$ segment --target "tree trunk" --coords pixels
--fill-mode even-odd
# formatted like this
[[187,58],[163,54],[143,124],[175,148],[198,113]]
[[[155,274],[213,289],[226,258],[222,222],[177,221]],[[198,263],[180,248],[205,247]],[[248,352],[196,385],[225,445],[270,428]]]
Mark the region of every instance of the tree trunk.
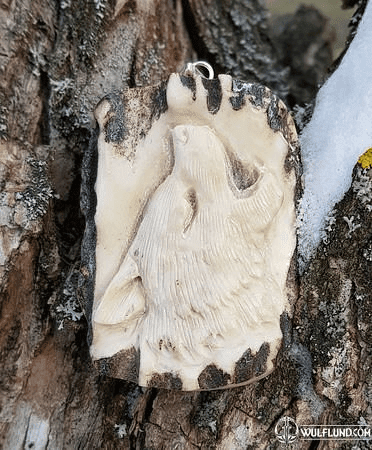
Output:
[[[31,449],[238,449],[281,448],[273,430],[281,417],[290,416],[299,424],[372,424],[372,324],[372,218],[352,187],[337,207],[334,223],[305,273],[297,278],[298,291],[293,320],[282,324],[284,337],[275,372],[262,380],[243,387],[203,392],[186,392],[140,387],[133,383],[107,377],[97,372],[91,361],[87,341],[88,327],[77,298],[81,242],[85,224],[79,206],[81,163],[95,125],[92,110],[105,94],[126,87],[147,86],[166,79],[170,73],[180,71],[187,62],[202,58],[213,64],[218,73],[227,73],[244,80],[265,84],[291,104],[303,102],[308,96],[287,98],[291,79],[291,71],[268,37],[267,16],[260,0],[232,0],[221,2],[206,0],[87,0],[37,1],[3,0],[0,4],[0,139],[0,431],[0,447],[6,450]],[[353,442],[300,441],[296,448],[352,448]],[[360,181],[360,173],[356,167],[353,178]],[[368,448],[368,443],[360,442],[359,448]],[[361,227],[352,226],[352,216]]]

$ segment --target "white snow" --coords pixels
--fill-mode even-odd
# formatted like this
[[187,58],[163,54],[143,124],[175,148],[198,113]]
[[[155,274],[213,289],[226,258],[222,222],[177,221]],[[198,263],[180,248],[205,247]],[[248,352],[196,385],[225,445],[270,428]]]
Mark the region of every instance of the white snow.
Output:
[[304,194],[299,207],[299,250],[303,269],[320,241],[322,229],[325,223],[325,218],[351,185],[352,170],[358,159],[372,144],[372,0],[367,6],[363,17],[359,25],[358,31],[339,67],[319,91],[313,116],[310,122],[305,128],[300,138],[304,171]]

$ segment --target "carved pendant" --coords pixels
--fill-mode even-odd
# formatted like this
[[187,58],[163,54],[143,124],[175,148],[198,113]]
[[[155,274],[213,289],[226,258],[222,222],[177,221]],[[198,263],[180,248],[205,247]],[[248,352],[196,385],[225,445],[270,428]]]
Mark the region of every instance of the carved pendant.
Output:
[[151,87],[130,89],[107,96],[98,104],[95,114],[99,127],[97,139],[85,156],[83,171],[82,208],[87,222],[82,251],[82,287],[86,313],[91,327],[90,344],[91,356],[102,371],[111,376],[136,382],[142,386],[188,390],[217,389],[251,382],[270,374],[282,341],[281,317],[291,314],[288,277],[295,245],[295,156],[297,140],[294,124],[285,107],[267,88],[234,80],[228,74],[209,81],[198,73],[184,75],[172,74],[167,82]]

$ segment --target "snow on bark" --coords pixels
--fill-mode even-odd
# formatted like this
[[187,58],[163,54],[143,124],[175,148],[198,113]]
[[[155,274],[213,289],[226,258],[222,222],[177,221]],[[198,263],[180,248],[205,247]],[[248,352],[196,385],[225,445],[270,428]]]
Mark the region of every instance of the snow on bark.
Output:
[[304,172],[304,194],[299,206],[299,247],[302,266],[309,260],[320,241],[327,216],[334,206],[339,201],[350,186],[353,167],[362,153],[372,145],[372,129],[370,123],[372,112],[372,60],[370,53],[372,42],[372,5],[370,1],[359,26],[358,31],[339,67],[320,90],[316,99],[316,105],[312,119],[303,132],[301,138],[302,156]]

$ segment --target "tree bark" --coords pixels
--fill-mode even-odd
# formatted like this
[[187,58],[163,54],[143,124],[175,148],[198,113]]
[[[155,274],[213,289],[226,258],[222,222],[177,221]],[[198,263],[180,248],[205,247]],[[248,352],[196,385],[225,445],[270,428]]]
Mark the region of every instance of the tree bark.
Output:
[[[107,93],[123,88],[151,85],[167,78],[169,73],[181,70],[186,62],[201,58],[213,63],[219,73],[228,73],[243,80],[264,83],[286,100],[290,83],[290,71],[269,39],[265,11],[260,0],[231,0],[224,2],[205,0],[85,0],[39,1],[2,0],[0,4],[0,353],[0,447],[5,450],[32,449],[249,449],[280,448],[274,432],[277,421],[284,416],[290,416],[300,424],[372,424],[372,324],[372,217],[352,187],[337,206],[334,223],[305,273],[296,280],[298,291],[293,320],[281,324],[284,336],[275,371],[264,379],[248,386],[208,392],[180,392],[151,388],[141,388],[130,382],[109,378],[97,372],[90,359],[87,341],[87,325],[77,299],[81,241],[85,223],[79,208],[81,163],[95,125],[92,112],[98,101]],[[351,449],[353,442],[301,441],[296,448]],[[354,228],[349,224],[352,217],[361,227]],[[368,448],[368,442],[359,442],[359,448]],[[354,177],[357,181],[361,177],[356,167]]]

